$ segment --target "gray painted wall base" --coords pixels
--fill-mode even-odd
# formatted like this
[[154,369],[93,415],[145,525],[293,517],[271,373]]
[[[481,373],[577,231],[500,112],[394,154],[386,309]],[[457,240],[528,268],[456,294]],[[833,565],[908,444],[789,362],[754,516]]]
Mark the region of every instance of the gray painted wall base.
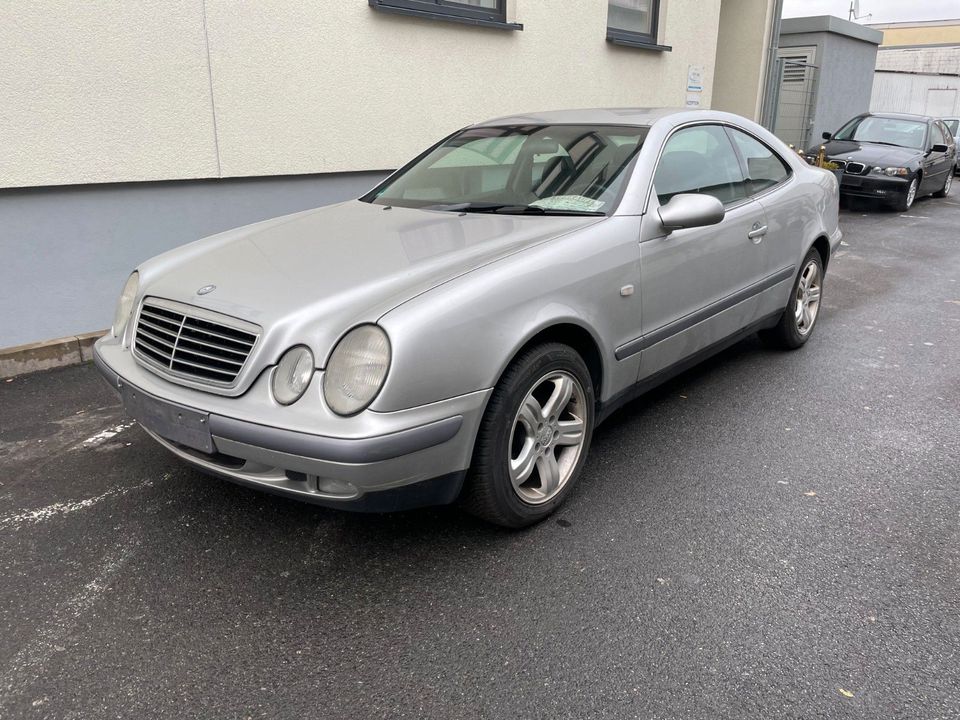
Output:
[[35,188],[0,191],[0,348],[74,335],[109,326],[117,297],[130,271],[141,261],[188,242],[235,227],[360,196],[387,175],[386,171],[283,177]]

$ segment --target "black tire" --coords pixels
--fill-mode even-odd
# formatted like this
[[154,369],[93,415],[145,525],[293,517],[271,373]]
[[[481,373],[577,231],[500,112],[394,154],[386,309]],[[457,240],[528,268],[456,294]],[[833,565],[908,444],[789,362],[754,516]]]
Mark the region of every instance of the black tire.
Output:
[[953,172],[948,172],[945,177],[943,188],[932,195],[936,198],[944,198],[948,196],[952,184],[953,176]]
[[914,201],[919,194],[920,176],[915,176],[911,179],[911,183],[916,183],[916,189],[914,192],[914,198],[910,197],[909,189],[900,195],[893,201],[892,206],[897,212],[907,212],[912,206]]
[[802,332],[798,324],[796,313],[800,284],[806,270],[811,263],[815,264],[819,280],[821,293],[819,297],[818,303],[822,303],[822,292],[824,275],[822,258],[817,250],[812,248],[807,254],[794,281],[787,305],[776,326],[759,332],[760,338],[769,346],[781,349],[792,350],[802,347],[814,332],[819,314],[820,304],[809,328],[806,332]]
[[[589,370],[580,355],[569,346],[558,343],[547,343],[524,351],[506,370],[491,396],[478,433],[468,480],[461,498],[461,504],[468,512],[492,523],[510,528],[522,528],[539,522],[555,511],[564,501],[581,473],[588,453],[595,422],[595,394]],[[538,383],[552,372],[561,372],[573,377],[579,384],[583,399],[584,438],[572,472],[553,497],[540,504],[527,503],[514,488],[510,478],[509,461],[514,441],[514,426],[521,404]]]

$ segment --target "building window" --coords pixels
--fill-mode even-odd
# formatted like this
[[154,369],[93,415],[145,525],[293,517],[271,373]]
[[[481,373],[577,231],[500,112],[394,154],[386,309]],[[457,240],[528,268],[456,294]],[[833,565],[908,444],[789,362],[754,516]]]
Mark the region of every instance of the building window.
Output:
[[522,30],[522,24],[506,22],[506,0],[369,0],[370,6],[376,11],[416,16],[429,19],[450,21],[513,30]]
[[671,47],[658,44],[657,38],[660,4],[660,0],[608,0],[607,40],[617,44],[663,51],[670,51]]

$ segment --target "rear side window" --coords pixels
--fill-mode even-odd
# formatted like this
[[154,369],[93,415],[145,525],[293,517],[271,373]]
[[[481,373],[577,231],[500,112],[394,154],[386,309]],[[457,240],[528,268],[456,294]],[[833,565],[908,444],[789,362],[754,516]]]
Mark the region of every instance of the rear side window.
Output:
[[751,136],[730,127],[730,132],[738,149],[745,160],[748,175],[747,180],[749,194],[757,194],[786,180],[790,173],[789,168],[781,157],[765,145]]
[[701,193],[714,196],[726,205],[745,198],[747,194],[744,179],[736,153],[723,128],[715,125],[701,125],[682,129],[673,134],[666,143],[654,176],[654,184],[660,203],[665,204],[675,195],[683,193]]
[[958,134],[958,128],[960,128],[960,120],[953,119],[943,121],[949,132],[955,138]]

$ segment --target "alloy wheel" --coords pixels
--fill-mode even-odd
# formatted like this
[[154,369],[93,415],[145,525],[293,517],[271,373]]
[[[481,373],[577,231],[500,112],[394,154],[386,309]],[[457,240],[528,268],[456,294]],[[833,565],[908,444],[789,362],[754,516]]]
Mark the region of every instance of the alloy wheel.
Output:
[[952,186],[953,178],[953,172],[947,174],[947,177],[943,191],[943,194],[946,195],[948,194]]
[[911,182],[907,192],[906,202],[907,210],[911,207],[916,197],[918,185],[917,179],[915,177]]
[[570,373],[563,371],[553,371],[539,379],[525,397],[514,420],[511,436],[508,462],[510,479],[515,492],[524,502],[536,505],[545,503],[557,495],[573,475],[588,435],[585,393],[579,381]]
[[798,333],[802,336],[807,335],[811,330],[816,320],[819,309],[822,288],[821,283],[821,275],[819,265],[814,261],[809,261],[803,270],[797,288],[794,310]]

